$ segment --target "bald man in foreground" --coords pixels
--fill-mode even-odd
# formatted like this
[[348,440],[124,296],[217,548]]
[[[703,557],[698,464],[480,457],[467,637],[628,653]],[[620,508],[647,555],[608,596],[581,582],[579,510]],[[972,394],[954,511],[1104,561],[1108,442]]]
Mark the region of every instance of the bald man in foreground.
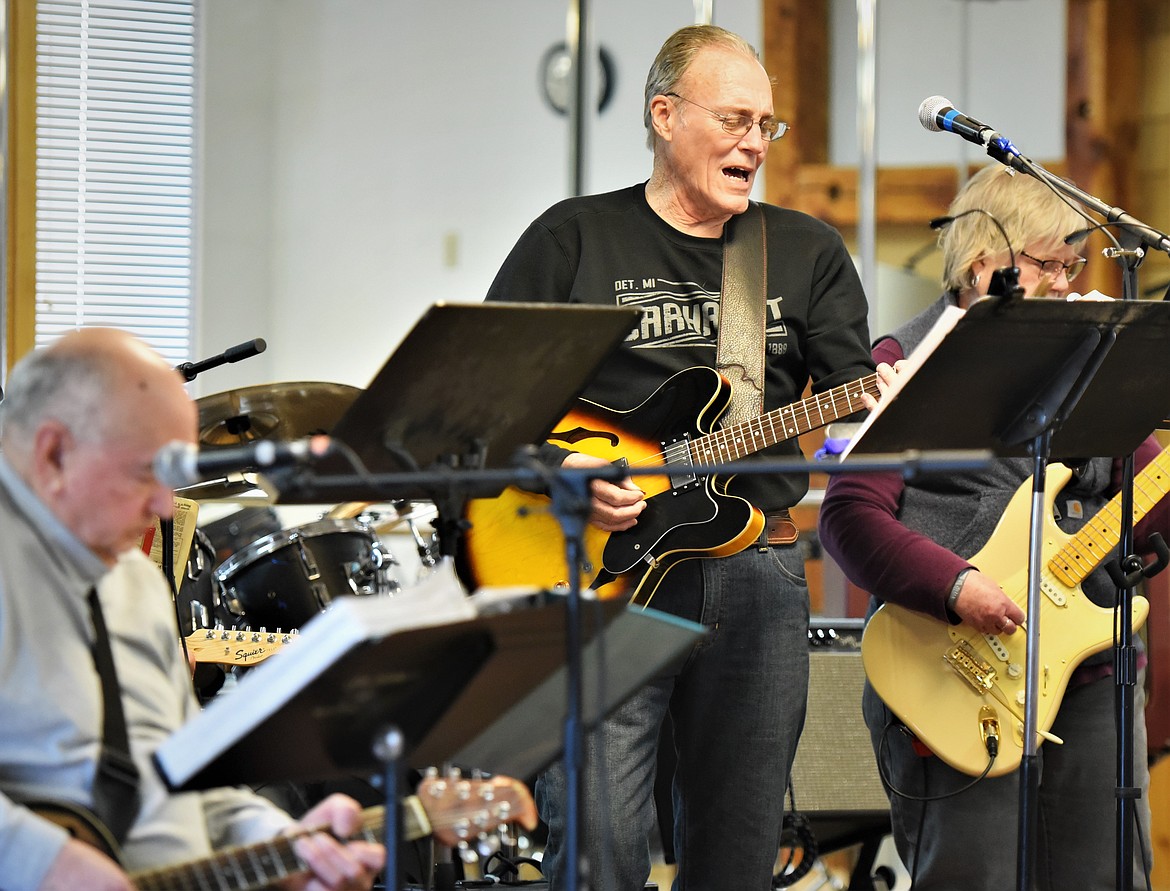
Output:
[[[172,515],[172,492],[156,479],[151,465],[156,452],[170,441],[195,442],[198,414],[178,374],[161,357],[131,335],[111,329],[84,329],[24,358],[12,371],[0,413],[0,715],[0,890],[15,891],[86,888],[97,891],[133,889],[130,873],[205,857],[224,845],[257,842],[307,826],[331,829],[297,838],[293,848],[305,869],[279,887],[315,891],[370,888],[385,859],[382,845],[342,841],[360,828],[360,807],[341,795],[324,800],[298,823],[263,799],[241,788],[170,795],[151,765],[151,755],[164,739],[198,710],[179,643],[166,579],[136,545],[154,518]],[[107,779],[111,735],[103,729],[104,707],[99,624],[106,625],[133,767]],[[120,864],[44,817],[34,802],[66,803],[93,811],[113,829],[121,851]]]

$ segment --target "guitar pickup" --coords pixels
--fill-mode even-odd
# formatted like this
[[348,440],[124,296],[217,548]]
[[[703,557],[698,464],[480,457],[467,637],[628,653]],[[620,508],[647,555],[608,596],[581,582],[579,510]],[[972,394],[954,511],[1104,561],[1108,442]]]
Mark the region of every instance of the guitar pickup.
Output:
[[990,663],[980,658],[968,642],[963,640],[944,653],[943,659],[976,693],[983,694],[991,691],[996,679],[996,672]]
[[683,438],[670,443],[663,443],[663,449],[664,463],[667,470],[672,490],[676,492],[696,484],[697,478],[693,470],[693,463],[689,439]]
[[1042,577],[1040,583],[1040,589],[1049,599],[1054,604],[1059,607],[1063,607],[1067,606],[1067,599],[1063,591],[1054,582],[1046,573]]

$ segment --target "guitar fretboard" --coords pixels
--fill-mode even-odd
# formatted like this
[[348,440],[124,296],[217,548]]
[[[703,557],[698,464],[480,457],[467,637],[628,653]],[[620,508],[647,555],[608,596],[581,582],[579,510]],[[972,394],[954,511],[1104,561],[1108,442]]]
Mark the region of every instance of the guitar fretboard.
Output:
[[[1120,538],[1121,512],[1121,494],[1119,493],[1073,536],[1048,563],[1048,570],[1065,585],[1076,586],[1117,546]],[[1170,490],[1170,448],[1160,452],[1134,479],[1134,523],[1139,522]]]
[[876,374],[831,389],[804,400],[781,407],[749,421],[727,427],[693,440],[690,445],[691,458],[695,464],[716,464],[742,458],[779,443],[826,425],[863,409],[862,395],[867,393],[876,399],[880,396]]
[[[303,833],[279,837],[255,844],[226,848],[205,859],[162,869],[137,873],[132,878],[136,887],[142,891],[252,891],[264,888],[305,870],[305,865],[295,853],[294,841]],[[384,830],[384,807],[373,807],[363,811],[363,835],[377,841]],[[413,838],[427,833],[419,825],[411,810],[404,809],[404,837]]]

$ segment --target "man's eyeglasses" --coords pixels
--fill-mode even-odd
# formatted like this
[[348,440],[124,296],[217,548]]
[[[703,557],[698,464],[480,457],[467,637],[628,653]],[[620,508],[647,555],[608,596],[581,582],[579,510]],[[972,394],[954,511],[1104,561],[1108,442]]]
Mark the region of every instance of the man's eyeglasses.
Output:
[[1043,260],[1035,257],[1021,250],[1019,254],[1037,264],[1043,273],[1050,275],[1054,279],[1058,277],[1063,269],[1069,282],[1073,281],[1085,268],[1087,260],[1083,258],[1078,258],[1070,263],[1066,264],[1056,259],[1049,259]]
[[783,137],[790,128],[789,124],[769,118],[763,118],[757,121],[747,115],[737,114],[724,114],[705,107],[676,93],[665,93],[695,106],[709,113],[719,120],[724,130],[737,137],[742,138],[749,132],[754,125],[758,124],[764,141],[771,141]]

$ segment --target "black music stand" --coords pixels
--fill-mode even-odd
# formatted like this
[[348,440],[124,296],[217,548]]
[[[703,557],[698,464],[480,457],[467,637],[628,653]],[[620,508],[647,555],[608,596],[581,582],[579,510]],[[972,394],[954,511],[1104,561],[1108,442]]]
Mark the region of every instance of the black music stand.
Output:
[[978,301],[963,315],[945,316],[909,359],[912,367],[894,395],[868,418],[848,450],[848,455],[918,448],[986,448],[1003,457],[1031,456],[1034,465],[1027,605],[1024,746],[1020,777],[1018,876],[1021,888],[1030,887],[1039,779],[1036,727],[1040,620],[1041,518],[1046,463],[1050,458],[1073,459],[1131,454],[1170,409],[1170,372],[1165,365],[1166,348],[1170,343],[1170,305],[1159,302],[1016,300],[995,297]]
[[[456,552],[467,498],[490,497],[522,479],[516,467],[522,450],[545,439],[604,361],[635,328],[641,312],[632,308],[570,304],[509,303],[441,304],[432,305],[330,433],[348,451],[316,466],[267,475],[282,502],[374,501],[389,497],[431,500],[438,509],[439,553],[452,558]],[[578,560],[569,558],[571,576],[565,619],[565,644],[568,652],[566,742],[570,808],[577,809],[577,762],[581,749],[581,623],[577,601],[580,585]],[[579,475],[568,483],[552,471],[547,479],[571,554],[578,554],[588,481]],[[356,457],[363,466],[356,469],[341,459]],[[537,471],[530,467],[525,480],[533,479]]]
[[[542,592],[497,597],[488,592],[467,598],[452,575],[390,598],[342,597],[306,624],[297,641],[244,676],[235,692],[212,701],[202,713],[171,736],[155,753],[155,764],[168,787],[175,791],[282,780],[317,780],[360,773],[381,774],[385,780],[388,858],[393,858],[398,835],[394,815],[400,763],[425,766],[449,763],[522,776],[537,772],[558,755],[565,700],[565,596]],[[603,691],[591,689],[586,720],[595,724],[668,663],[680,657],[704,633],[702,626],[612,600],[591,600],[584,607],[596,621],[587,626],[588,637],[608,627],[604,652],[605,674],[615,680]],[[387,888],[397,887],[397,866],[388,859]],[[385,742],[393,736],[398,750],[389,751]]]
[[[473,304],[435,303],[423,315],[329,434],[356,455],[370,476],[434,469],[512,469],[518,449],[544,440],[600,366],[635,326],[640,315],[636,309],[570,304],[483,303]],[[353,477],[353,468],[338,456],[316,464],[317,479],[268,473],[284,504],[369,500],[370,486]],[[394,493],[396,497],[448,502],[448,494],[426,484]],[[492,497],[506,486],[478,481],[466,484],[465,497]]]

